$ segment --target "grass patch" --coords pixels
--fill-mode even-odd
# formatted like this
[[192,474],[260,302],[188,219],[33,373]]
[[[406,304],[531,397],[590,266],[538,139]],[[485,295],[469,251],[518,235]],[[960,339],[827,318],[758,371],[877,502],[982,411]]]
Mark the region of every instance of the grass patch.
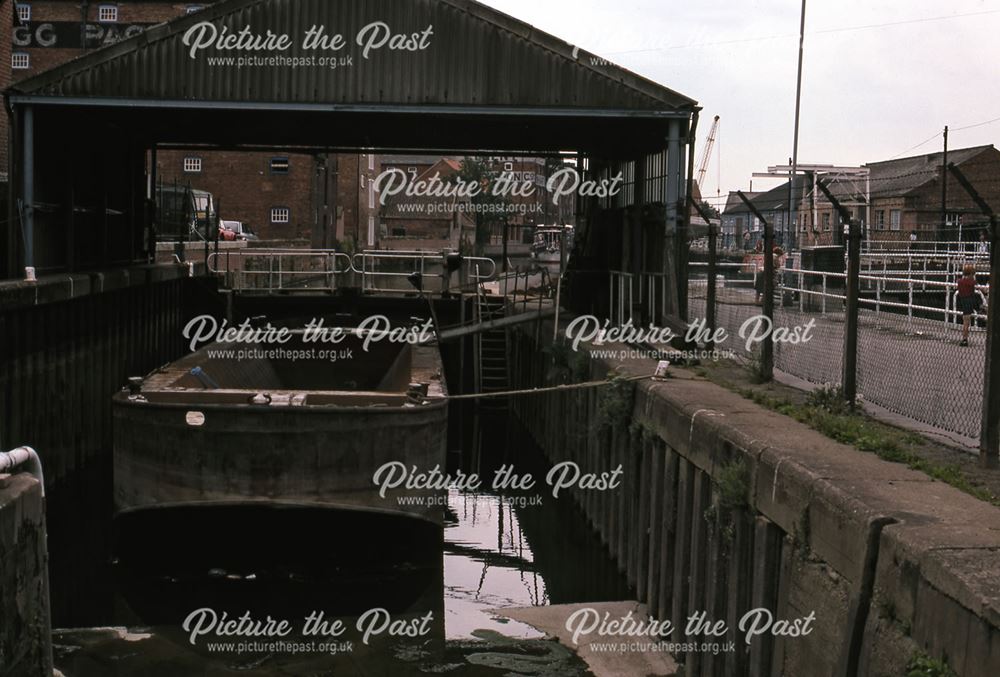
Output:
[[924,442],[918,435],[880,424],[861,412],[853,411],[843,400],[839,389],[821,389],[809,394],[804,403],[795,403],[785,397],[775,396],[764,391],[751,388],[739,388],[738,393],[762,406],[795,419],[834,440],[877,455],[880,459],[902,464],[952,486],[981,500],[1000,506],[1000,499],[989,491],[970,482],[960,465],[940,463],[926,459],[913,449]]
[[749,468],[741,456],[734,461],[723,466],[714,479],[717,485],[719,496],[720,507],[728,511],[743,508],[749,505],[750,475]]

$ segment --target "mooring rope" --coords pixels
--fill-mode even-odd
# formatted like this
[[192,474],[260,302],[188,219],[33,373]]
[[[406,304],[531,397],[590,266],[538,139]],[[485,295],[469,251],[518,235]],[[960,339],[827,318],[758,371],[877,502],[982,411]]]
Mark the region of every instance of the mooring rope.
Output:
[[447,396],[443,399],[451,400],[478,399],[494,397],[503,397],[517,395],[524,395],[566,390],[571,390],[595,387],[606,385],[612,385],[617,382],[633,382],[653,378],[652,374],[639,376],[621,377],[611,380],[598,380],[572,384],[567,384],[545,387],[494,392],[453,395]]

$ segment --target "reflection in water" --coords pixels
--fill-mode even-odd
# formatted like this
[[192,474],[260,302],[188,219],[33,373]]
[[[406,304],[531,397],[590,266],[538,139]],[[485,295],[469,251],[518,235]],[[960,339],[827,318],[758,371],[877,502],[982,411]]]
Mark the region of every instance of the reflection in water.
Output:
[[447,638],[468,638],[477,629],[491,629],[511,637],[542,637],[540,633],[529,626],[495,617],[492,612],[500,608],[543,605],[547,603],[544,578],[535,566],[531,549],[518,522],[514,507],[498,496],[452,492],[449,496],[449,505],[456,518],[446,524],[444,553],[446,630]]
[[[408,518],[320,510],[249,507],[156,510],[118,518],[114,561],[107,554],[74,567],[54,565],[52,574],[65,577],[52,590],[78,589],[72,600],[53,600],[57,609],[70,608],[74,626],[124,626],[128,631],[57,632],[57,664],[67,676],[190,675],[238,670],[247,675],[399,675],[441,672],[460,675],[577,675],[586,672],[578,658],[531,627],[496,615],[502,608],[628,599],[632,596],[611,559],[568,498],[554,499],[540,488],[521,494],[450,491],[443,529]],[[181,626],[184,617],[203,606],[236,616],[248,611],[256,617],[290,619],[298,630],[304,618],[316,610],[344,621],[355,644],[348,653],[336,654],[315,648],[303,653],[262,649],[212,651],[203,643],[193,648]],[[511,424],[483,427],[483,443],[474,463],[486,486],[500,463],[513,463],[519,472],[543,478],[546,468],[536,447]],[[372,607],[385,607],[395,618],[412,619],[432,611],[431,633],[418,638],[380,637],[362,646],[354,629],[358,616]],[[57,528],[54,553],[95,552],[94,547],[75,549],[72,532]],[[94,581],[111,581],[111,585],[80,586],[79,571],[100,571]]]

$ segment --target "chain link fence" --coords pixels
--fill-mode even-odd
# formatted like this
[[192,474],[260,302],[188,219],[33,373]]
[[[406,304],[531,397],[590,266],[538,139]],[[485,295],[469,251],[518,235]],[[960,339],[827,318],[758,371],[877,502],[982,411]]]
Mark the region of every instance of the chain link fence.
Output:
[[[964,263],[974,263],[978,288],[985,296],[989,275],[988,261],[980,256],[958,259],[930,254],[916,262],[910,257],[874,252],[863,255],[861,267],[857,373],[858,391],[861,399],[951,435],[977,440],[980,433],[985,353],[985,306],[974,316],[968,346],[960,345],[962,321],[955,298],[957,275]],[[782,258],[776,274],[774,324],[776,333],[809,326],[809,342],[775,342],[774,367],[782,372],[819,385],[837,386],[843,379],[846,274],[806,270],[796,266],[796,257]],[[751,252],[740,263],[721,258],[717,264],[715,326],[726,330],[729,339],[721,345],[754,368],[759,357],[760,342],[747,343],[763,312],[760,294],[762,265]],[[708,264],[693,257],[689,277],[689,320],[706,317]]]

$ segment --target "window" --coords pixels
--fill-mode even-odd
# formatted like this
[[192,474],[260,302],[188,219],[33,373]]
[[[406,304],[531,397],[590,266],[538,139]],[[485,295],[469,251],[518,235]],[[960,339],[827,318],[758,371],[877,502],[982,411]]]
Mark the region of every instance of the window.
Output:
[[270,214],[270,220],[272,224],[287,224],[290,220],[290,209],[286,207],[272,207]]
[[28,53],[24,52],[14,52],[12,55],[11,65],[12,69],[28,69],[30,66],[30,57]]
[[901,226],[901,210],[890,210],[890,229],[896,231],[900,230]]
[[875,230],[885,230],[885,210],[880,210],[875,212]]
[[114,23],[118,21],[118,9],[117,5],[103,4],[98,6],[98,21],[104,23]]
[[372,247],[375,243],[375,225],[374,216],[369,216],[368,221],[367,244]]
[[289,174],[290,162],[288,157],[274,157],[270,159],[270,174]]
[[19,20],[23,23],[27,23],[31,21],[31,5],[23,3],[17,3],[17,15]]
[[831,230],[831,216],[829,212],[824,212],[822,216],[822,224],[824,230]]
[[961,217],[959,213],[952,212],[946,214],[946,225],[953,226],[958,226],[961,222]]
[[374,183],[369,181],[368,186],[368,208],[371,209],[375,208],[375,196]]
[[183,171],[186,173],[198,173],[202,171],[202,159],[198,157],[189,157],[191,156],[183,158]]

